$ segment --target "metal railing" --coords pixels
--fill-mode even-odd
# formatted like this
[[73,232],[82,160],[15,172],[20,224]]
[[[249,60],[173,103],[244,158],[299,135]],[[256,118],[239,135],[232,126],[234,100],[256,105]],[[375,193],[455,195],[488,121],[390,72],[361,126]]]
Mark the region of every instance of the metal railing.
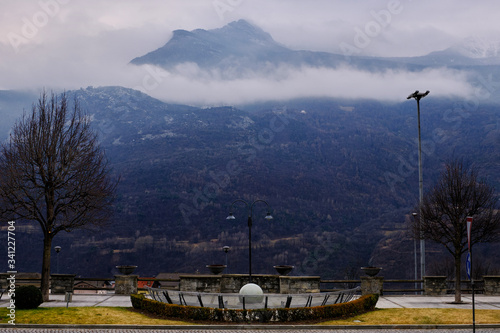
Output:
[[181,305],[230,309],[260,309],[310,307],[328,305],[348,302],[359,297],[360,287],[351,289],[332,292],[320,293],[284,294],[272,294],[242,295],[238,293],[207,293],[169,290],[158,288],[147,288],[147,296],[154,300],[165,303]]

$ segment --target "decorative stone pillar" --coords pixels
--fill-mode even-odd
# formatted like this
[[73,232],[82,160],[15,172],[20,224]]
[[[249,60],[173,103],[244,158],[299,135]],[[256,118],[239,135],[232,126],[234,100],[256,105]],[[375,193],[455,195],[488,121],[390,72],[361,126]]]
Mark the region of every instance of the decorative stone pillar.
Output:
[[487,295],[500,295],[500,276],[483,276],[484,284],[484,294]]
[[424,276],[424,294],[430,296],[435,296],[446,295],[447,291],[447,283],[446,281],[447,277],[445,276]]
[[54,294],[64,294],[67,292],[73,292],[74,288],[74,279],[76,275],[74,274],[51,274],[51,293]]
[[124,295],[136,294],[138,290],[138,275],[116,275],[115,278],[115,294]]
[[382,295],[383,293],[383,277],[373,276],[374,277],[366,276],[362,276],[361,279],[361,287],[362,295],[377,294]]

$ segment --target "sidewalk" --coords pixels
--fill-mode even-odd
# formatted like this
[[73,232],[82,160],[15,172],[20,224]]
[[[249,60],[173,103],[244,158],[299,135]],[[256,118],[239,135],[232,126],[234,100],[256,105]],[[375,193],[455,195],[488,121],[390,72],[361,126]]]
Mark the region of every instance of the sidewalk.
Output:
[[[467,294],[462,296],[463,304],[453,304],[454,299],[454,295],[440,296],[425,296],[415,295],[393,296],[381,296],[376,306],[378,308],[447,308],[468,309],[472,309],[472,296]],[[68,304],[64,301],[65,295],[50,295],[51,301],[43,303],[41,307],[75,307],[92,307],[96,306],[117,307],[132,307],[130,296],[109,294],[103,295],[95,295],[73,294],[72,301]],[[493,296],[475,295],[475,309],[487,309],[500,310],[500,296]],[[0,301],[0,307],[6,307],[9,303],[7,298],[3,297]]]
[[[98,306],[109,307],[132,307],[130,296],[125,295],[105,294],[73,294],[71,303],[65,302],[65,294],[59,295],[50,295],[50,301],[42,303],[39,307],[94,307]],[[0,301],[0,307],[7,307],[9,303],[8,299],[4,297]]]
[[[454,295],[440,296],[426,296],[414,295],[392,296],[381,296],[376,306],[378,308],[447,308],[468,309],[472,309],[472,295],[467,294],[462,296],[462,304],[453,304],[454,300]],[[495,296],[475,295],[475,309],[487,309],[500,310],[500,296]]]

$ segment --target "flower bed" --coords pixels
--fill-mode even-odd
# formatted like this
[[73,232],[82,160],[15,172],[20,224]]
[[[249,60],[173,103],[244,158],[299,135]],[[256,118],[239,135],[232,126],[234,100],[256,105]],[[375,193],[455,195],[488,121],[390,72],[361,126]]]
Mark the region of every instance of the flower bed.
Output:
[[374,310],[378,299],[377,294],[363,296],[355,300],[349,302],[323,306],[296,308],[260,309],[249,310],[237,309],[224,309],[204,307],[186,306],[165,303],[146,298],[142,295],[135,294],[130,296],[133,307],[165,318],[175,318],[189,320],[224,322],[289,322],[307,320],[327,320],[350,317]]

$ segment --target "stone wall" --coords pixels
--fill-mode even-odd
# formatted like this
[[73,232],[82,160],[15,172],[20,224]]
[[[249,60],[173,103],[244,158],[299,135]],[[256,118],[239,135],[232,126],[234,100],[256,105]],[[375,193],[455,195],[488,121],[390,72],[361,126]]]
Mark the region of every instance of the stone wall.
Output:
[[[221,282],[221,293],[238,293],[239,291],[245,284],[250,283],[249,275],[231,274],[223,274]],[[279,276],[275,275],[252,275],[252,282],[260,286],[264,293],[279,293],[280,287]]]
[[[250,282],[249,276],[241,274],[225,274],[221,275],[180,275],[180,291],[193,291],[209,293],[238,293],[242,286]],[[252,275],[252,282],[260,286],[264,293],[280,293],[284,294],[293,293],[308,293],[320,291],[320,276],[309,277],[302,277],[304,276],[293,277],[274,275]]]
[[221,292],[221,275],[181,275],[180,278],[179,291],[192,291],[208,293],[217,293]]
[[320,276],[299,276],[295,277],[283,276],[279,276],[280,284],[280,288],[279,293],[284,294],[314,293],[320,293]]

